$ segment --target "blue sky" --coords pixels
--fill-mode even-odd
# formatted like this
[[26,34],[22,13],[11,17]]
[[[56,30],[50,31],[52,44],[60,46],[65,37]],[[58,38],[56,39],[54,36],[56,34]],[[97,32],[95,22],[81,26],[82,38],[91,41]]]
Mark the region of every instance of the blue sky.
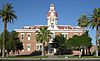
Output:
[[[100,7],[100,0],[0,0],[0,8],[1,8],[3,3],[7,3],[8,2],[12,3],[13,7],[14,5],[14,11],[15,9],[18,19],[17,17],[17,21],[16,19],[15,22],[11,24],[8,24],[8,28],[6,28],[10,31],[13,30],[17,28],[21,28],[26,25],[47,25],[47,18],[46,20],[47,13],[49,10],[50,5],[51,3],[55,4],[55,8],[58,14],[58,25],[68,25],[77,26],[77,20],[80,16],[80,15],[84,14],[88,14],[91,13],[94,8],[96,8]],[[91,37],[93,38],[92,43],[95,44],[95,28],[94,30],[90,29],[90,33],[89,31]],[[3,24],[0,18],[0,32],[4,31],[3,30]]]

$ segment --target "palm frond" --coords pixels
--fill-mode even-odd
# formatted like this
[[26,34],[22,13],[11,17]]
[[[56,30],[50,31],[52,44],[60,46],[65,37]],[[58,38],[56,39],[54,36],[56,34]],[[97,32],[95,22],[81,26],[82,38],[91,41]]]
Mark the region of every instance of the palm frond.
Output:
[[91,17],[90,26],[93,30],[93,28],[100,25],[100,18],[99,20],[100,16],[100,8],[97,8],[93,9],[92,13],[90,19]]
[[79,26],[83,27],[87,27],[89,24],[89,20],[87,16],[85,15],[80,15],[82,16],[77,19],[77,21]]
[[6,20],[4,21],[9,22],[11,22],[9,23],[13,22],[14,19],[18,19],[17,18],[15,11],[13,11],[13,5],[12,7],[11,3],[7,3],[3,5],[3,6],[0,10],[0,16],[3,20],[2,21]]
[[46,27],[42,27],[42,29],[41,27],[39,31],[36,31],[36,40],[39,42],[43,42],[41,43],[48,42],[51,36],[51,33],[49,29],[48,31]]

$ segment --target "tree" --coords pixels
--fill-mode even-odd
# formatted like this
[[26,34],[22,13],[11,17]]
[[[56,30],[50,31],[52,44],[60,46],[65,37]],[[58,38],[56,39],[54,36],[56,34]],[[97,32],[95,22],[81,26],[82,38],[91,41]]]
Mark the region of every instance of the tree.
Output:
[[76,49],[74,50],[79,49],[80,49],[80,47],[82,43],[81,44],[80,40],[77,39],[79,39],[77,35],[72,36],[74,37],[68,39],[67,42],[67,48],[72,49]]
[[6,36],[5,38],[6,34],[7,23],[10,22],[10,23],[14,21],[13,20],[17,18],[16,13],[15,15],[15,11],[13,11],[13,5],[12,7],[11,3],[7,3],[5,4],[4,4],[2,8],[0,10],[0,17],[1,17],[4,24],[4,28],[3,41],[3,45],[2,43],[3,47],[2,52],[2,57],[5,57],[5,46]]
[[2,55],[2,38],[0,33],[0,47],[1,51],[0,56]]
[[99,29],[98,29],[100,25],[100,8],[95,8],[92,12],[90,19],[90,25],[92,28],[92,29],[96,28],[96,56],[98,56],[98,43],[99,33]]
[[37,42],[41,42],[43,45],[43,47],[42,56],[46,55],[45,54],[45,49],[44,49],[46,42],[48,42],[51,36],[51,33],[49,29],[48,31],[46,27],[42,27],[41,29],[40,27],[40,30],[36,32],[36,38]]
[[84,28],[88,26],[89,24],[89,20],[87,16],[85,15],[81,15],[81,17],[79,17],[77,21],[79,26],[83,28],[84,31]]
[[53,41],[53,45],[54,43],[53,47],[57,49],[59,53],[60,55],[62,50],[67,48],[66,45],[66,37],[65,39],[64,35],[60,34],[61,35],[56,35]]
[[[7,52],[6,52],[9,56],[9,54],[11,51],[15,53],[16,52],[18,52],[23,49],[23,45],[18,36],[18,33],[14,31],[10,32],[6,31],[6,38],[7,42],[6,40],[5,47],[7,48],[5,48]],[[2,39],[4,31],[0,36],[1,41],[0,42],[2,42],[3,38]],[[1,43],[0,45],[2,45]]]
[[16,52],[20,53],[18,52],[22,50],[23,50],[23,44],[20,40],[18,36],[18,33],[14,31],[10,32],[9,36],[10,35],[9,39],[6,44],[6,49],[9,55],[9,51],[10,53],[11,51],[15,53]]
[[83,47],[87,48],[91,46],[92,45],[91,40],[92,40],[89,36],[87,30],[85,33],[80,36],[74,35],[71,39],[70,37],[67,41],[67,47],[70,48],[78,50],[77,49],[85,48]]

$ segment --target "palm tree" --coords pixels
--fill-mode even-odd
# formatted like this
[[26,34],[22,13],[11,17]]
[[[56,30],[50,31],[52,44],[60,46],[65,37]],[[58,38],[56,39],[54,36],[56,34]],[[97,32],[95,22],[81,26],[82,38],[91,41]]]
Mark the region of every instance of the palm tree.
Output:
[[43,45],[42,56],[46,55],[45,54],[45,50],[44,47],[46,46],[46,42],[48,42],[51,36],[51,33],[49,29],[48,31],[46,27],[42,27],[41,29],[40,27],[40,30],[36,32],[36,38],[37,42],[41,42]]
[[13,20],[17,18],[15,11],[12,10],[13,8],[11,4],[12,3],[7,3],[5,4],[4,4],[2,8],[0,10],[0,17],[1,17],[4,24],[4,28],[3,41],[3,46],[2,53],[2,57],[5,57],[5,46],[6,36],[5,38],[6,33],[7,23],[11,22],[9,23],[13,22]]
[[96,28],[96,56],[98,56],[98,39],[100,35],[99,34],[99,29],[98,29],[100,25],[100,8],[95,8],[92,12],[90,19],[91,21],[90,20],[90,25],[92,28],[92,29]]
[[[79,26],[83,28],[83,32],[85,33],[85,27],[89,26],[89,18],[84,14],[82,15],[81,15],[77,21],[78,22],[78,26]],[[84,47],[84,54],[86,54],[86,49]]]
[[77,19],[78,25],[79,26],[83,28],[84,31],[84,28],[88,26],[89,24],[89,20],[87,16],[85,15],[81,15],[81,17],[79,17],[78,21]]

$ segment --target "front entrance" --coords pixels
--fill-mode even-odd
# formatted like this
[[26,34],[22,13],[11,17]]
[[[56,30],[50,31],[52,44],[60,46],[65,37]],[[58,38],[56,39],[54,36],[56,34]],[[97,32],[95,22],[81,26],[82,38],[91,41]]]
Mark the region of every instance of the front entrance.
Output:
[[56,49],[52,47],[52,43],[49,43],[48,48],[48,54],[52,54],[56,53]]

